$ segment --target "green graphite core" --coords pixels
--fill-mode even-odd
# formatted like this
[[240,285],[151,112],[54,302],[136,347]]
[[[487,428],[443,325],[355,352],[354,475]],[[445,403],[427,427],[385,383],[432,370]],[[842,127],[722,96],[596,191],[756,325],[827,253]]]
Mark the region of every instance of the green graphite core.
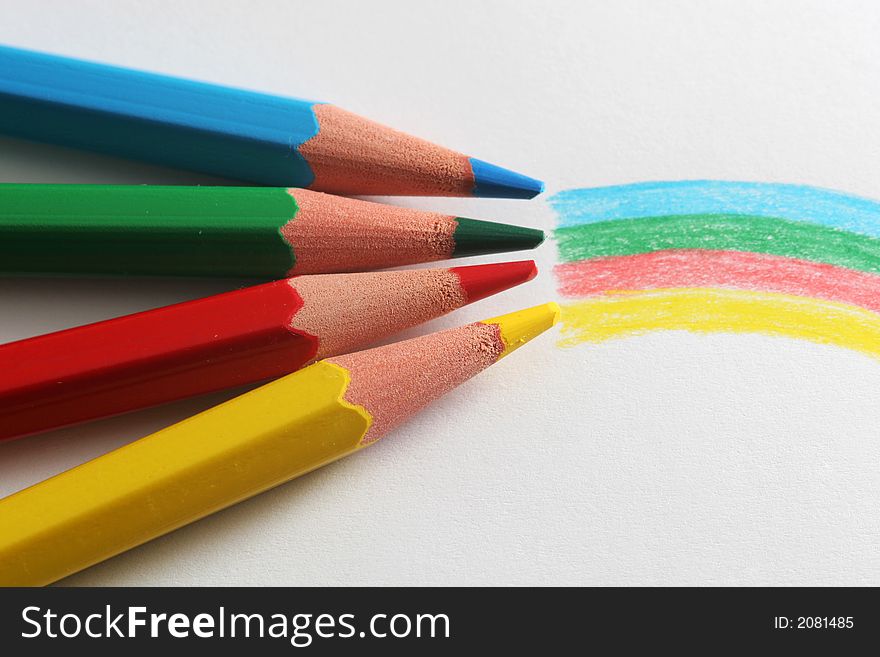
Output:
[[531,249],[536,247],[544,241],[544,233],[540,230],[487,221],[483,221],[460,217],[456,217],[457,227],[454,234],[455,247],[452,256],[457,257],[472,256],[493,253]]

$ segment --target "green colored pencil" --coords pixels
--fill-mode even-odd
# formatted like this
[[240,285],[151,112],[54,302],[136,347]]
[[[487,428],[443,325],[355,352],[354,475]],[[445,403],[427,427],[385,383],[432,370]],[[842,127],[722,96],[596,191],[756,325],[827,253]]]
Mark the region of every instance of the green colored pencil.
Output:
[[301,274],[363,271],[489,253],[535,248],[544,239],[543,231],[350,199],[297,188],[0,184],[0,272],[13,273],[270,277],[276,278]]

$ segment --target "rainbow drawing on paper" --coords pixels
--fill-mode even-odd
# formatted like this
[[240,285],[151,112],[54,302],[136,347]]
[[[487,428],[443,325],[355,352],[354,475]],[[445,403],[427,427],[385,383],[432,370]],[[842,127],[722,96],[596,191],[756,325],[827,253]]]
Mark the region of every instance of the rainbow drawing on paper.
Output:
[[549,200],[558,217],[556,236],[561,262],[555,269],[561,295],[570,301],[563,305],[561,346],[614,339],[661,330],[684,330],[694,332],[749,332],[789,337],[846,347],[880,359],[880,201],[802,185],[716,181],[674,181],[567,190]]

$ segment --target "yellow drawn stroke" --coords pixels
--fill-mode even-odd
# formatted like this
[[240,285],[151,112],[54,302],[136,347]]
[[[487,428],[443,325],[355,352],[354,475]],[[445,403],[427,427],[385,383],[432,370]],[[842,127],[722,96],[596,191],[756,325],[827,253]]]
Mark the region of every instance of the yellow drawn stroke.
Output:
[[794,338],[856,350],[880,359],[880,314],[856,306],[812,298],[775,293],[709,288],[674,288],[634,292],[624,291],[562,305],[562,337],[558,345],[568,347],[587,342],[594,343],[662,330],[683,330],[700,333],[756,333]]

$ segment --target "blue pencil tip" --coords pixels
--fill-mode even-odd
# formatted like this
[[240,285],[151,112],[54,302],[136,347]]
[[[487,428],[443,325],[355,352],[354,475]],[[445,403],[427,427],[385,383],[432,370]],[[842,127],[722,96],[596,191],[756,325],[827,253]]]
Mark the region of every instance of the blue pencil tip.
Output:
[[474,182],[473,196],[478,197],[520,199],[530,199],[541,193],[544,188],[543,182],[475,158],[470,158],[475,184]]

